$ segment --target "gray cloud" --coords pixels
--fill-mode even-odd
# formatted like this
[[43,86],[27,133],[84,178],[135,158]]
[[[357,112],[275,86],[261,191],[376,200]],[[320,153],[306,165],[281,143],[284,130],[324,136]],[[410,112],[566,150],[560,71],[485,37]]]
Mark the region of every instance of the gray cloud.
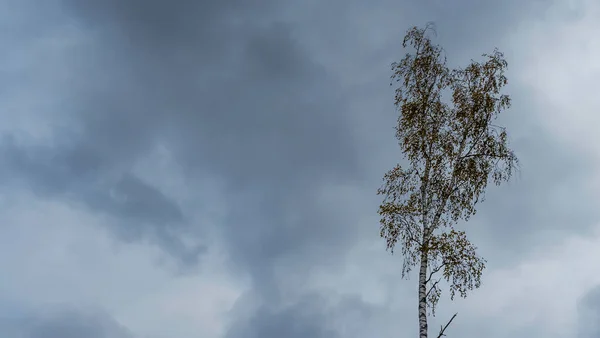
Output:
[[321,294],[308,292],[299,301],[284,305],[263,303],[258,306],[252,307],[252,311],[243,311],[244,307],[248,307],[248,295],[243,296],[233,309],[238,318],[227,332],[226,338],[284,337],[353,338],[372,336],[395,336],[408,337],[417,331],[412,328],[405,328],[398,324],[397,318],[408,314],[394,311],[388,307],[371,304],[357,297],[347,295],[340,297],[325,296]]
[[254,313],[248,319],[236,322],[232,328],[228,331],[227,338],[248,338],[271,337],[280,337],[301,338],[305,337],[326,338],[334,338],[338,336],[332,328],[328,328],[327,314],[324,310],[326,304],[317,297],[313,295],[291,306],[280,309],[269,309],[268,306],[262,306]]
[[50,314],[38,314],[17,318],[0,320],[0,329],[5,335],[17,338],[133,338],[134,336],[125,328],[104,312],[78,309],[53,309]]
[[520,159],[520,172],[516,174],[511,182],[500,188],[490,186],[485,203],[480,205],[477,217],[467,225],[469,233],[486,241],[478,245],[493,255],[492,265],[505,265],[518,260],[535,245],[560,240],[571,233],[587,234],[600,219],[600,214],[595,206],[594,192],[588,182],[594,177],[596,169],[592,159],[581,152],[558,141],[541,129],[526,115],[528,106],[524,104],[527,91],[521,87],[514,90],[515,107],[510,113],[513,117],[506,123],[513,136],[512,144]]
[[585,293],[578,303],[578,329],[577,338],[595,338],[600,336],[600,287],[595,287]]
[[197,254],[204,249],[198,248],[199,252],[191,252],[184,247],[181,241],[171,230],[175,228],[183,229],[185,218],[179,206],[155,187],[129,172],[119,172],[110,167],[112,162],[100,156],[92,149],[79,145],[67,145],[63,147],[34,146],[22,147],[11,137],[7,137],[3,143],[0,155],[4,162],[5,178],[11,177],[11,181],[4,181],[7,185],[27,186],[36,193],[49,198],[64,198],[73,203],[82,204],[91,210],[113,216],[117,224],[114,228],[116,234],[122,239],[131,240],[149,237],[154,239],[170,253],[179,256],[188,263],[196,262]]
[[[229,1],[62,1],[73,23],[92,41],[66,48],[63,53],[71,81],[64,89],[64,118],[70,125],[52,145],[30,146],[6,137],[1,150],[4,177],[17,177],[47,198],[65,198],[116,218],[111,229],[128,241],[149,237],[176,257],[192,265],[202,250],[185,251],[178,233],[194,227],[199,238],[207,224],[192,224],[185,209],[158,187],[137,177],[130,167],[160,144],[170,150],[188,179],[204,175],[223,182],[229,213],[217,229],[238,274],[251,274],[254,289],[267,303],[248,320],[235,324],[229,336],[259,337],[332,335],[313,303],[298,303],[279,311],[288,279],[282,279],[275,270],[286,269],[293,273],[300,288],[312,269],[343,262],[346,254],[361,235],[377,236],[377,224],[358,224],[361,215],[375,213],[378,200],[374,193],[385,170],[396,161],[392,127],[394,120],[392,107],[381,104],[393,99],[386,85],[388,64],[399,54],[399,40],[407,26],[436,20],[441,42],[454,58],[489,51],[506,27],[533,13],[517,1],[413,5],[406,2],[383,1],[366,5],[353,2],[312,4],[312,12],[305,13],[293,3]],[[555,207],[549,216],[543,211],[553,193],[579,194],[589,166],[544,135],[532,134],[532,121],[524,121],[515,113],[509,122],[516,130],[514,144],[523,160],[523,178],[509,188],[494,192],[482,208],[478,220],[483,229],[475,233],[482,239],[494,238],[497,257],[510,260],[505,251],[526,250],[530,239],[542,226],[561,228],[572,211]],[[351,204],[325,202],[320,198],[328,188],[345,185],[356,187]],[[387,37],[367,51],[360,46],[382,32],[366,27],[378,23]],[[581,218],[574,221],[584,229],[595,216],[587,205],[579,205]],[[361,15],[374,20],[358,26]],[[526,112],[527,105],[522,103],[514,108]],[[189,189],[203,190],[203,186],[189,185]],[[565,177],[563,182],[552,181],[555,176]],[[349,77],[359,84],[344,83]],[[340,68],[352,74],[339,74]]]
[[[240,251],[232,256],[247,268],[263,270],[267,258],[300,249],[326,234],[331,241],[333,233],[341,240],[347,237],[333,214],[319,219],[326,208],[315,203],[315,197],[323,183],[333,184],[360,178],[355,139],[337,83],[301,49],[287,24],[248,24],[236,29],[237,40],[227,42],[231,49],[238,42],[239,56],[218,59],[207,65],[202,62],[206,51],[216,46],[193,33],[173,46],[164,46],[160,35],[151,43],[141,37],[154,37],[151,17],[110,2],[87,9],[75,6],[77,13],[84,13],[80,20],[92,27],[108,25],[99,47],[72,62],[86,79],[95,79],[75,90],[73,106],[80,107],[72,117],[83,130],[68,145],[40,151],[45,157],[52,153],[60,155],[59,163],[44,166],[45,159],[26,157],[33,163],[11,160],[13,170],[33,179],[36,185],[50,189],[63,189],[65,194],[73,194],[97,208],[120,217],[138,215],[139,210],[150,210],[143,217],[156,225],[169,226],[182,217],[173,203],[162,197],[160,191],[153,191],[153,202],[148,206],[149,189],[130,191],[129,199],[137,202],[118,207],[106,201],[107,189],[84,182],[78,191],[65,185],[80,179],[105,180],[106,176],[133,177],[122,169],[149,151],[155,142],[164,142],[191,176],[197,170],[226,180],[233,214],[222,230],[232,250]],[[196,16],[185,16],[190,8],[157,8],[177,23],[172,34],[177,35],[178,27],[195,24]],[[282,225],[285,210],[298,210],[299,219],[288,226]],[[5,153],[11,155],[33,151],[8,145]],[[112,22],[118,15],[105,14],[114,12],[127,16],[127,20]],[[57,170],[63,170],[61,178],[47,177]],[[177,59],[176,55],[190,53],[194,58]],[[239,236],[248,231],[266,236]],[[216,69],[229,71],[214,75]],[[111,33],[113,28],[119,33],[117,38]]]

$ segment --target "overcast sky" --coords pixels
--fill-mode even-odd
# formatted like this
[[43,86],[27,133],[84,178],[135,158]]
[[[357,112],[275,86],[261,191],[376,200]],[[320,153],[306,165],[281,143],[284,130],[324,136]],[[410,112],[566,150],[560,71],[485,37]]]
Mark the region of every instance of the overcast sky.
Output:
[[390,63],[402,57],[401,40],[408,27],[434,21],[451,65],[461,65],[498,46],[509,61],[509,91],[514,106],[500,118],[521,161],[521,172],[507,186],[489,188],[486,201],[465,228],[488,262],[481,288],[462,301],[442,298],[432,331],[458,311],[447,337],[600,337],[600,94],[600,3],[596,0],[545,1],[345,0],[200,0],[0,0],[0,8],[0,270],[0,336],[14,338],[319,338],[414,337],[417,333],[416,278],[400,280],[401,257],[388,254],[379,236],[376,191],[385,172],[401,159],[394,137],[393,88],[389,87]]

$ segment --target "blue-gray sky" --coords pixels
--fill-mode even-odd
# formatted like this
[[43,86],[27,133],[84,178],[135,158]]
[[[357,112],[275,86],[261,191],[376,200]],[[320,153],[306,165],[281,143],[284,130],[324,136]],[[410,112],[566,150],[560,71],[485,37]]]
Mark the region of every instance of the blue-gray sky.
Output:
[[501,188],[491,187],[477,215],[465,227],[488,261],[482,287],[465,300],[452,302],[443,297],[432,328],[458,310],[459,315],[447,335],[458,337],[598,337],[600,270],[599,160],[600,148],[597,84],[600,79],[600,3],[591,0],[557,1],[325,1],[45,0],[0,0],[3,51],[0,55],[0,303],[0,334],[18,338],[301,338],[412,337],[417,333],[415,279],[400,280],[401,257],[388,254],[379,236],[376,192],[384,172],[401,159],[394,138],[393,88],[389,87],[390,63],[402,57],[401,40],[407,28],[434,20],[451,65],[460,65],[499,46],[509,60],[509,90],[514,106],[501,117],[522,164],[519,176]]

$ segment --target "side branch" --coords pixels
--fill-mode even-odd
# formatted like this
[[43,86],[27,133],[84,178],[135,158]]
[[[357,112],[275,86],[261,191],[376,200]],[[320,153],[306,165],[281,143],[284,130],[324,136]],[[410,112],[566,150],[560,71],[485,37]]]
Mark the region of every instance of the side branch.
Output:
[[453,320],[457,315],[457,313],[455,313],[448,322],[445,326],[440,328],[440,331],[437,337],[438,338],[442,338],[440,337],[446,336],[444,332],[446,330]]
[[441,280],[442,279],[439,279],[433,283],[429,289],[426,294],[426,298],[430,296],[429,295],[436,287]]
[[432,269],[429,274],[428,279],[427,277],[426,283],[429,283],[432,279],[433,276],[438,272],[445,266],[446,266],[446,262],[444,262],[438,266],[437,267]]
[[[446,266],[446,262],[443,262],[443,263],[436,267],[431,270],[427,279],[426,280],[426,285],[433,281],[432,280],[435,274],[442,270],[442,268]],[[441,280],[441,278],[431,284],[426,294],[426,297],[429,297],[429,295],[432,291],[436,289],[437,286]]]
[[503,156],[502,155],[492,154],[480,153],[477,153],[473,154],[467,154],[463,156],[460,157],[459,160],[463,160],[467,158],[476,157],[480,157],[485,156],[493,158],[503,158]]

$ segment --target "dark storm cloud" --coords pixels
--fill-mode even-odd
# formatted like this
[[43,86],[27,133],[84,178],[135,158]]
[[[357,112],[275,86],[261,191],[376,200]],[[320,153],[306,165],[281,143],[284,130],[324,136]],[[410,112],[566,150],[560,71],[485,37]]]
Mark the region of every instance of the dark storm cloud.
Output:
[[[133,176],[125,169],[160,142],[175,153],[178,162],[192,177],[197,170],[225,181],[231,213],[219,230],[240,273],[250,272],[258,293],[269,303],[278,304],[280,290],[272,269],[281,264],[294,264],[303,279],[314,263],[339,260],[356,233],[347,229],[351,212],[339,212],[318,203],[324,185],[358,180],[361,176],[352,124],[336,80],[303,50],[289,24],[261,20],[268,12],[249,8],[258,18],[247,17],[229,27],[223,23],[239,14],[240,9],[222,3],[173,6],[164,2],[150,4],[139,10],[129,2],[110,2],[76,3],[71,6],[81,27],[103,30],[89,49],[64,53],[78,74],[77,87],[68,89],[73,120],[80,129],[71,139],[38,149],[6,142],[3,152],[13,174],[18,173],[36,187],[56,195],[84,201],[90,207],[123,218],[139,217],[140,223],[153,223],[152,232],[185,220],[185,214],[159,191]],[[296,307],[280,314],[269,311],[259,311],[250,323],[258,335],[279,332],[293,334],[314,334],[325,332],[313,314],[295,324],[291,319],[297,317],[296,308],[309,313],[311,304]],[[136,223],[119,222],[119,233],[146,235]],[[269,327],[270,320],[280,323]],[[169,238],[158,243],[170,243]]]
[[[77,88],[69,88],[69,108],[73,110],[72,118],[80,129],[71,139],[54,146],[37,149],[6,143],[4,153],[13,171],[27,177],[36,187],[85,201],[89,206],[119,217],[137,217],[142,222],[154,225],[151,231],[185,221],[185,213],[155,188],[137,179],[125,169],[160,142],[175,153],[177,161],[189,175],[202,172],[223,180],[230,194],[232,217],[221,229],[235,254],[233,258],[246,268],[264,271],[265,260],[291,251],[306,250],[305,243],[321,243],[321,236],[343,243],[347,237],[341,230],[340,216],[315,203],[323,183],[333,184],[360,178],[356,142],[337,83],[324,68],[311,60],[293,36],[293,29],[284,23],[248,22],[232,28],[231,41],[224,42],[207,33],[207,24],[189,12],[202,11],[195,5],[152,5],[139,11],[120,2],[95,3],[89,8],[78,2],[72,6],[82,27],[102,27],[106,33],[97,35],[97,43],[89,49],[65,54],[82,79]],[[238,11],[214,8],[205,4],[208,14],[200,13],[200,19],[206,16],[215,30]],[[210,60],[204,57],[219,48],[237,53]],[[253,231],[249,228],[267,236],[251,242],[240,234]],[[296,211],[299,217],[291,224],[285,224],[284,210]],[[178,37],[177,42],[156,33],[154,29],[173,30],[164,34]],[[162,28],[153,27],[156,15],[167,21]],[[124,232],[143,233],[137,225],[131,225]],[[260,213],[245,207],[255,200]],[[198,34],[188,31],[196,25],[203,27]],[[161,14],[149,13],[153,6]],[[112,178],[110,185],[102,184]]]

